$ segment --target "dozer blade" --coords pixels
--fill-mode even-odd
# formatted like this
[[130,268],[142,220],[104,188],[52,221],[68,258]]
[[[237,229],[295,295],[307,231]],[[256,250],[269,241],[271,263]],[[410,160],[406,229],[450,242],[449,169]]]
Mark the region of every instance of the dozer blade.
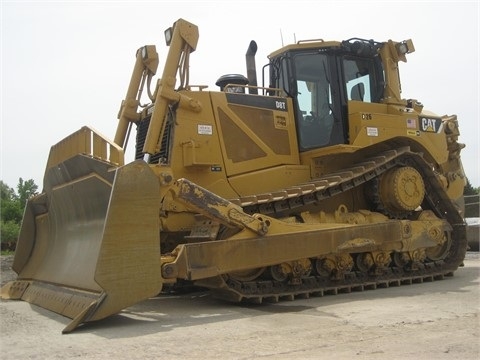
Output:
[[[70,332],[84,322],[102,319],[144,299],[157,295],[161,290],[159,224],[159,181],[150,168],[142,160],[112,170],[111,165],[82,155],[78,155],[45,174],[46,191],[27,203],[13,266],[18,275],[17,280],[2,287],[2,298],[21,299],[74,319],[62,332]],[[79,168],[84,175],[71,180],[72,174],[78,174]]]

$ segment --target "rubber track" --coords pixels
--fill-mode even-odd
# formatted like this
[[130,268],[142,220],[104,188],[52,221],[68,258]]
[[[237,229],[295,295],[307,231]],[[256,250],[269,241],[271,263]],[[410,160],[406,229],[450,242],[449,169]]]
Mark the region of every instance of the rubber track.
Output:
[[321,178],[313,182],[290,188],[278,192],[242,198],[232,201],[242,206],[247,213],[260,213],[272,216],[279,216],[300,211],[303,207],[319,202],[342,192],[350,190],[369,181],[396,166],[413,166],[421,173],[425,184],[426,196],[425,200],[438,217],[446,219],[452,226],[452,243],[446,258],[440,261],[427,261],[414,267],[389,267],[381,274],[374,274],[353,271],[345,274],[342,279],[330,279],[319,276],[304,277],[299,284],[291,284],[268,280],[241,282],[227,277],[222,288],[212,289],[216,296],[230,300],[260,303],[264,301],[275,302],[284,299],[292,300],[296,297],[322,296],[326,294],[348,293],[355,290],[375,289],[442,279],[446,276],[453,276],[453,272],[463,263],[467,247],[466,232],[464,221],[451,200],[443,190],[442,186],[432,168],[420,154],[411,152],[409,147],[387,151],[345,170]]

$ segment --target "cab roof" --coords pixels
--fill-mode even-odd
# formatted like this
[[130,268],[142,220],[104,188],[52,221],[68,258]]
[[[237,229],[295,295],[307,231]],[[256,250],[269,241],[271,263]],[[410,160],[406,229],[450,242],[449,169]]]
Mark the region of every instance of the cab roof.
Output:
[[290,44],[283,47],[275,51],[268,55],[268,59],[273,58],[283,53],[293,50],[315,49],[324,48],[340,47],[342,43],[338,41],[325,41],[322,39],[314,39],[310,40],[301,40],[294,44]]

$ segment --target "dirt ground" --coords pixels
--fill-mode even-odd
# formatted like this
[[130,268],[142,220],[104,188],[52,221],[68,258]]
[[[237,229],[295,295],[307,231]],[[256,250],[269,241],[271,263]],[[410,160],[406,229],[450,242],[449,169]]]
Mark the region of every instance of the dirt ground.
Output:
[[[2,300],[0,304],[1,344],[0,359],[108,359],[324,359],[479,359],[480,257],[478,252],[467,253],[466,265],[453,276],[440,281],[359,292],[253,306],[234,305],[214,299],[206,291],[179,296],[162,296],[150,299],[127,309],[117,315],[96,323],[89,324],[68,335],[60,334],[70,320],[24,302]],[[2,258],[2,284],[13,276],[9,266],[12,258]]]

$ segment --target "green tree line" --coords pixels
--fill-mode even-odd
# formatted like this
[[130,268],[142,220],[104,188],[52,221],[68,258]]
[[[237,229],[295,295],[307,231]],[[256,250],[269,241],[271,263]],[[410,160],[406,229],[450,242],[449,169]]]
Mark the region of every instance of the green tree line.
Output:
[[0,211],[1,219],[0,228],[1,250],[14,250],[18,237],[21,223],[25,206],[29,198],[37,193],[38,187],[32,179],[25,181],[20,177],[16,191],[0,180]]

